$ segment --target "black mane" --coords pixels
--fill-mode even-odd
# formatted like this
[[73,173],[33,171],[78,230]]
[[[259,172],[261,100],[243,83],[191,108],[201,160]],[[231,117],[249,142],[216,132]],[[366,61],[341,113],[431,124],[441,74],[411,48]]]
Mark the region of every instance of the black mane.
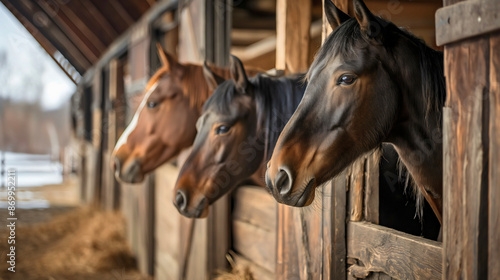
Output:
[[[297,75],[277,78],[259,74],[249,80],[255,100],[258,125],[257,130],[258,136],[264,136],[265,148],[265,159],[268,160],[271,155],[278,138],[281,132],[288,121],[295,111],[303,96],[306,86],[301,76]],[[204,105],[203,110],[205,111],[209,108],[213,108],[220,112],[228,112],[233,100],[238,93],[232,80],[228,80],[220,85]]]
[[[424,41],[405,30],[396,26],[392,23],[377,16],[380,25],[383,26],[384,37],[388,42],[395,33],[411,42],[415,47],[416,54],[419,59],[419,64],[422,82],[423,106],[426,110],[425,114],[427,119],[430,113],[434,113],[440,116],[445,102],[446,94],[443,61],[443,53],[428,47]],[[339,55],[345,59],[356,56],[355,50],[358,49],[367,42],[367,38],[362,33],[359,24],[355,18],[351,18],[342,24],[330,34],[319,51],[305,78],[309,80],[312,70],[321,71],[329,62],[329,60]],[[436,121],[441,122],[441,117]],[[389,48],[392,46],[385,46],[384,47]]]

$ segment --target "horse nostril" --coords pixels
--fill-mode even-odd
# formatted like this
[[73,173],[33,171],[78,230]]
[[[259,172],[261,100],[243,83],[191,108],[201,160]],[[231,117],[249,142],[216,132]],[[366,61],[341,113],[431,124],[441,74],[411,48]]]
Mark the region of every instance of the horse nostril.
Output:
[[282,195],[286,195],[290,193],[292,188],[292,179],[289,173],[284,168],[280,168],[277,175],[276,180],[275,186],[280,193]]
[[182,211],[183,211],[186,209],[187,205],[187,197],[186,193],[181,190],[178,190],[176,194],[175,201],[175,203],[178,209]]

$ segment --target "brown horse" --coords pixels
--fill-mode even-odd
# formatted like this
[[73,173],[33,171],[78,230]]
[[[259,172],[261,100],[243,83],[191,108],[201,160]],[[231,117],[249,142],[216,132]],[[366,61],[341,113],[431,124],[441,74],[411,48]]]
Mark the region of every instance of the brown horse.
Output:
[[[144,97],[131,122],[119,139],[113,152],[115,176],[119,180],[130,183],[136,183],[141,182],[146,174],[179,154],[182,150],[191,146],[196,134],[196,121],[200,115],[203,104],[210,95],[213,89],[205,82],[202,65],[182,64],[168,54],[158,44],[158,51],[162,65],[147,83]],[[228,69],[214,68],[221,77],[229,77]]]
[[[265,165],[281,131],[301,100],[305,89],[304,83],[299,75],[278,78],[261,75],[249,79],[240,60],[235,57],[231,57],[231,78],[219,85],[204,106],[203,113],[197,123],[198,130],[192,151],[181,170],[174,191],[174,203],[181,214],[190,217],[205,217],[208,213],[208,206],[220,197],[231,190],[244,180],[252,176],[254,183],[265,185],[263,178]],[[216,81],[214,73],[206,71],[208,80]]]
[[311,203],[315,194],[315,188],[338,174],[356,159],[385,142],[393,144],[420,191],[432,207],[440,221],[442,210],[442,165],[441,118],[445,95],[442,53],[427,47],[425,43],[387,21],[373,15],[361,0],[354,0],[355,18],[350,18],[335,7],[330,0],[324,0],[327,18],[334,31],[329,35],[310,68],[307,77],[309,85],[301,103],[281,134],[266,171],[266,182],[278,202],[296,206],[305,206]]

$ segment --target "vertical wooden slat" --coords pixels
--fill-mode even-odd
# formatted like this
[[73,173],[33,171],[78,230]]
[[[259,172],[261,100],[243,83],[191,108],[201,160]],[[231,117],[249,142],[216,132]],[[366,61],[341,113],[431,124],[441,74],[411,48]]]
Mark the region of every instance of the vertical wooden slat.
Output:
[[[329,190],[324,196],[328,202],[324,204],[323,217],[323,236],[325,236],[324,241],[324,255],[323,259],[324,265],[329,270],[325,270],[324,276],[334,279],[346,279],[346,230],[346,199],[347,175],[345,171],[332,181],[331,182],[331,186],[324,186]],[[331,192],[332,196],[328,197]]]
[[379,170],[380,152],[376,151],[368,156],[365,165],[365,178],[364,183],[365,187],[364,214],[365,221],[377,224],[379,223]]
[[445,208],[445,217],[443,221],[444,233],[443,239],[444,243],[444,279],[486,279],[487,265],[486,255],[482,252],[487,249],[487,234],[488,201],[487,197],[488,177],[487,179],[489,141],[488,137],[489,103],[487,96],[489,89],[488,73],[489,69],[489,40],[485,38],[478,38],[447,46],[445,60],[445,73],[447,80],[447,95],[446,107],[444,111],[444,175],[443,196]]
[[102,175],[101,169],[102,165],[102,132],[103,134],[102,103],[103,86],[102,81],[102,69],[96,69],[93,81],[92,90],[93,99],[92,110],[92,139],[94,158],[91,168],[95,169],[93,178],[91,177],[94,181],[91,187],[94,189],[92,198],[90,198],[93,204],[99,205],[101,199]]
[[309,42],[310,36],[309,31],[311,23],[311,0],[296,1],[294,0],[277,0],[277,11],[276,15],[277,19],[276,63],[276,69],[283,70],[288,73],[294,73],[303,72],[308,69],[308,58]]
[[488,279],[498,279],[500,276],[500,265],[497,264],[500,257],[500,190],[499,186],[500,182],[500,94],[500,54],[498,50],[500,49],[500,34],[491,35],[490,37],[490,92],[489,96],[490,104],[490,125],[489,130],[490,136],[489,171],[489,210],[488,259]]

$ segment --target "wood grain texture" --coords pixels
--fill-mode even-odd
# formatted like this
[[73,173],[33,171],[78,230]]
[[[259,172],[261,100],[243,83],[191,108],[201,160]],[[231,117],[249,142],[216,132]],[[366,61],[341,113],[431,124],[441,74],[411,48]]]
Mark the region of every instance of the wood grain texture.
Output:
[[466,1],[442,8],[437,11],[435,16],[436,24],[436,41],[438,46],[473,37],[500,30],[500,17],[498,17],[500,10],[500,1],[480,0],[474,0],[472,1]]
[[[346,188],[347,182],[347,175],[345,171],[338,176],[338,177],[331,181],[331,186],[325,185],[328,189],[324,196],[323,225],[324,254],[323,258],[324,266],[324,276],[333,278],[334,279],[345,279],[346,275],[346,260],[347,256],[346,241],[346,226],[347,212],[346,214],[347,198]],[[325,211],[330,211],[331,215]]]
[[366,157],[361,157],[353,163],[350,169],[351,171],[349,185],[349,221],[361,221],[363,218],[364,187],[365,172],[364,168],[365,168]]
[[278,204],[275,199],[264,188],[253,186],[241,186],[234,191],[233,198],[233,202],[232,219],[248,223],[259,227],[268,231],[276,231],[277,214],[276,216]]
[[490,140],[489,161],[489,208],[488,259],[488,279],[500,279],[500,265],[497,264],[500,257],[500,190],[499,186],[500,182],[500,95],[500,54],[498,50],[500,49],[500,34],[496,33],[490,37],[490,108],[490,119],[489,136]]
[[173,204],[173,190],[179,170],[178,168],[170,164],[166,164],[159,167],[155,172],[155,239],[156,243],[155,258],[155,277],[158,279],[179,279],[181,266],[181,243],[180,216],[177,210]]
[[488,136],[489,108],[488,90],[489,52],[489,40],[485,38],[479,38],[452,45],[446,47],[445,64],[445,73],[447,80],[447,95],[446,107],[444,111],[444,177],[443,194],[445,209],[445,216],[443,220],[444,234],[443,238],[444,244],[444,279],[485,279],[487,271],[487,237],[488,181],[487,177],[489,140]]
[[276,266],[275,260],[276,260],[276,231],[268,231],[255,225],[250,224],[239,220],[233,220],[232,230],[233,228],[233,246],[234,250],[243,256],[272,273],[274,273]]
[[310,34],[309,31],[311,23],[311,0],[304,0],[300,1],[290,0],[278,0],[276,9],[277,27],[276,56],[276,69],[283,70],[287,73],[297,73],[306,71],[308,68],[308,54]]
[[399,279],[441,279],[441,268],[442,249],[440,243],[400,232],[380,226],[364,222],[349,222],[347,228],[347,252],[348,256],[361,260],[365,268],[370,271],[383,272],[392,277]]
[[379,163],[381,155],[380,151],[376,151],[371,154],[367,156],[367,159],[365,163],[364,196],[364,220],[378,225],[379,222]]

